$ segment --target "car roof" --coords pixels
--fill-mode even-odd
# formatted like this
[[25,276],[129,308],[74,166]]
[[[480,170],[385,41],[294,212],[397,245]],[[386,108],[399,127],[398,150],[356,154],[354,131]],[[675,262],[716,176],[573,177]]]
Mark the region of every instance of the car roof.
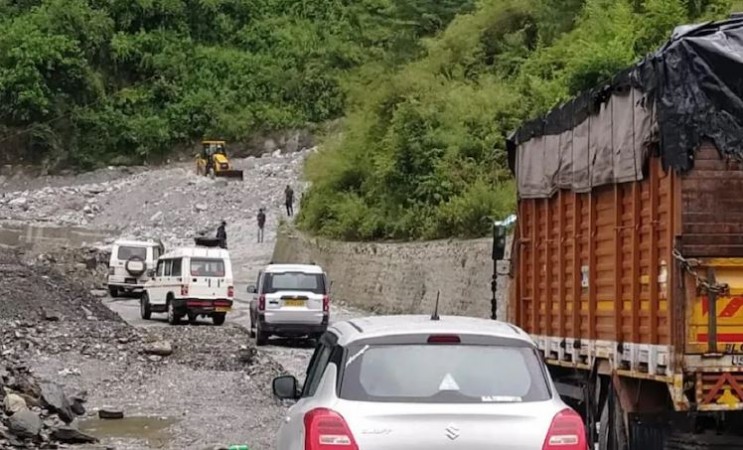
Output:
[[229,260],[230,256],[228,250],[220,248],[208,247],[180,247],[182,248],[177,248],[162,255],[160,258],[191,257],[220,258]]
[[118,240],[114,241],[114,246],[123,246],[156,247],[160,245],[160,244],[154,241],[150,240],[144,241],[131,240],[127,240],[121,239],[123,240]]
[[461,316],[440,316],[439,320],[432,320],[430,315],[388,315],[384,316],[371,316],[332,323],[328,329],[338,336],[338,343],[344,346],[360,339],[383,337],[389,335],[424,334],[476,334],[486,336],[516,339],[534,344],[530,336],[517,326],[501,321]]
[[264,271],[268,273],[287,272],[297,272],[318,274],[322,274],[323,270],[320,266],[312,264],[269,264]]

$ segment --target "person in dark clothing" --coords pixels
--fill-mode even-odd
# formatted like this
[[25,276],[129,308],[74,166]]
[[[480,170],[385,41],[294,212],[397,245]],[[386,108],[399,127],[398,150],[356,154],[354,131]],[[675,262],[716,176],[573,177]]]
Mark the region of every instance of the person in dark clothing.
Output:
[[264,229],[266,218],[266,216],[263,208],[260,208],[257,216],[258,232],[258,243],[262,243],[263,241],[264,233]]
[[222,221],[220,226],[218,227],[217,232],[216,238],[220,240],[219,246],[224,249],[227,249],[227,236],[225,226],[226,228],[226,222]]
[[290,185],[287,185],[285,191],[285,202],[287,213],[287,215],[291,217],[293,214],[293,210],[294,192]]

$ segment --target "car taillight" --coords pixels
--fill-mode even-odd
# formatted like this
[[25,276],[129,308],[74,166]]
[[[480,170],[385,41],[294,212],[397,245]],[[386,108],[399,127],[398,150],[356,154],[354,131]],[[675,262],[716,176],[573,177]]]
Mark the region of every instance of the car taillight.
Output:
[[324,295],[326,296],[323,296],[323,312],[329,312],[329,305],[330,299],[328,295]]
[[229,286],[227,292],[227,296],[231,298],[232,297],[234,297],[234,286]]
[[315,408],[304,415],[305,437],[305,450],[357,450],[359,449],[348,425],[343,417],[335,411],[324,408]]
[[264,311],[265,309],[265,302],[266,300],[265,295],[260,295],[258,299],[258,308],[260,311]]
[[553,419],[543,445],[542,450],[587,450],[585,427],[582,419],[579,414],[570,408],[566,408],[555,415]]
[[457,344],[461,342],[459,336],[455,335],[432,335],[428,337],[427,342],[430,344]]
[[181,288],[181,296],[188,296],[189,292],[189,290],[188,285],[182,285]]

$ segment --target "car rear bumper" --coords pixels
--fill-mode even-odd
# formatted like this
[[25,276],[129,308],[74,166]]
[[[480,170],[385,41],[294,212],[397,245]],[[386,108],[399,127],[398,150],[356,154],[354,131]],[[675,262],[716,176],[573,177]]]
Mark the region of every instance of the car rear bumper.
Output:
[[143,289],[147,280],[129,276],[109,276],[107,280],[107,286],[128,289]]
[[259,313],[258,320],[260,323],[261,330],[269,334],[286,335],[295,335],[318,334],[324,333],[327,329],[329,321],[329,315],[324,315],[320,323],[306,323],[284,322],[267,322],[264,313]]
[[142,282],[142,284],[128,283],[108,282],[107,285],[109,287],[115,287],[120,289],[135,290],[143,290],[145,286]]
[[207,300],[201,299],[186,299],[182,298],[173,300],[175,308],[179,311],[195,314],[202,314],[225,313],[232,311],[233,300],[227,299],[211,299]]

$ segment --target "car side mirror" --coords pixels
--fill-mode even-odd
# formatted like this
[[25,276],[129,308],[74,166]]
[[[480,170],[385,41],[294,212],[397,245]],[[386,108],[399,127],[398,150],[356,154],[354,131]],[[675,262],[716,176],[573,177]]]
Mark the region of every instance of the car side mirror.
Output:
[[257,293],[257,290],[255,285],[249,285],[247,288],[247,292],[251,294],[253,294]]
[[285,375],[274,378],[272,386],[274,396],[282,400],[295,400],[299,398],[298,381],[293,375]]

